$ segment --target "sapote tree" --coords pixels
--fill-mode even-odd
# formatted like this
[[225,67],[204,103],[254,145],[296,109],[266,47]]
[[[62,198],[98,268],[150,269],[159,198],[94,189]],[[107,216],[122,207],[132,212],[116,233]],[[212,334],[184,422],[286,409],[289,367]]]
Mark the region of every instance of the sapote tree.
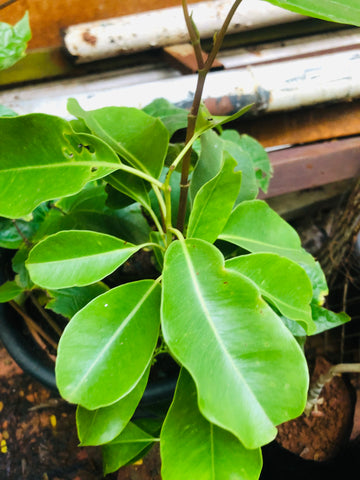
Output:
[[[102,445],[105,473],[111,472],[144,454],[153,443],[160,441],[163,480],[220,479],[258,479],[262,467],[261,447],[276,437],[276,426],[301,414],[306,404],[309,373],[302,348],[303,338],[348,321],[347,315],[330,312],[322,306],[328,288],[319,264],[302,247],[296,231],[262,201],[256,199],[259,189],[267,190],[272,171],[266,152],[253,138],[222,127],[250,110],[250,105],[231,117],[212,117],[201,103],[203,84],[240,0],[234,2],[205,62],[200,52],[200,38],[184,0],[184,15],[198,62],[198,82],[190,113],[159,98],[143,110],[117,106],[85,111],[74,98],[68,101],[68,110],[76,119],[68,121],[54,116],[39,114],[0,117],[1,146],[0,157],[0,246],[17,251],[12,260],[15,277],[0,287],[0,300],[15,303],[20,310],[29,296],[70,320],[59,340],[56,365],[57,384],[62,397],[77,404],[77,425],[81,445]],[[174,398],[164,420],[132,418],[145,391],[151,369],[164,351],[177,362],[180,371]],[[360,25],[360,1],[321,2],[293,0],[269,2],[314,17]],[[141,251],[148,252],[156,269],[155,275],[110,287],[107,278]]]

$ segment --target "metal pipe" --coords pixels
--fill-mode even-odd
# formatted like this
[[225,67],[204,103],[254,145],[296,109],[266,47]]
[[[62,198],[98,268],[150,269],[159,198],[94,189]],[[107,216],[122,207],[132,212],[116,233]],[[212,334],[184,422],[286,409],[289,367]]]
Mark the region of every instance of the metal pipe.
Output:
[[[69,54],[75,57],[77,64],[116,56],[122,54],[127,54],[165,46],[188,42],[189,39],[181,7],[172,7],[112,19],[80,24],[68,27],[64,32],[64,44]],[[281,9],[261,0],[250,0],[243,3],[231,22],[228,32],[235,33],[276,24],[285,23],[305,18],[298,14]],[[202,38],[211,38],[214,33],[219,30],[232,4],[232,0],[215,0],[191,4],[191,11]]]

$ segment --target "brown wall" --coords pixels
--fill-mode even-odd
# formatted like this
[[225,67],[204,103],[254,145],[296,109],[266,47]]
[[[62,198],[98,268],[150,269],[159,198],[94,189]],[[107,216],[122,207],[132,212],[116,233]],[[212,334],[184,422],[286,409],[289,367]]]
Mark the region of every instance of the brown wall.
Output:
[[[49,46],[57,46],[61,44],[61,29],[74,24],[124,15],[173,6],[181,6],[181,0],[19,0],[0,11],[0,21],[13,24],[19,20],[28,9],[33,36],[29,46],[31,48],[37,48]],[[194,3],[201,0],[190,0]],[[0,4],[4,2],[0,0]]]

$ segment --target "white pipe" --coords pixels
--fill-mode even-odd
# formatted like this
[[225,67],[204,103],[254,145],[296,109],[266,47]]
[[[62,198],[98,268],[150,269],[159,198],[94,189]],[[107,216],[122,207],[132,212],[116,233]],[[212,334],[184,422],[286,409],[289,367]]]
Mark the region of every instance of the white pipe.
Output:
[[[305,58],[277,62],[226,71],[213,72],[208,75],[203,96],[211,110],[224,114],[229,114],[249,103],[254,103],[253,112],[269,112],[294,109],[305,106],[332,101],[347,100],[360,97],[360,47],[351,50]],[[164,97],[173,103],[185,106],[190,105],[196,83],[196,75],[180,76],[174,71],[167,69],[155,71],[134,72],[128,75],[100,77],[90,77],[7,90],[0,94],[0,102],[21,114],[35,112],[40,112],[57,115],[69,118],[66,108],[67,97],[76,97],[84,109],[94,109],[111,105],[143,107],[155,98]]]
[[[173,7],[116,18],[71,26],[64,31],[64,43],[68,52],[77,58],[77,62],[81,63],[116,56],[120,54],[137,52],[153,48],[188,42],[188,35],[181,7]],[[281,9],[261,0],[245,0],[235,14],[227,32],[232,33],[303,19],[301,15]],[[190,5],[194,20],[202,38],[211,38],[215,32],[219,30],[234,0],[211,0]]]

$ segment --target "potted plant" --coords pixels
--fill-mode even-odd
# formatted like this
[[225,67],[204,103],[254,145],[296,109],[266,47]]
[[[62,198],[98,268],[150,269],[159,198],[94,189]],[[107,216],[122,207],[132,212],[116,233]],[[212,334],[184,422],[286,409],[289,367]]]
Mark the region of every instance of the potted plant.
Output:
[[[206,61],[202,58],[198,33],[184,0],[184,13],[199,66],[198,83],[190,113],[159,99],[143,110],[115,106],[85,112],[74,98],[68,101],[68,110],[76,119],[68,121],[50,115],[38,114],[0,118],[2,144],[0,158],[0,188],[1,242],[4,247],[17,249],[11,263],[16,276],[0,286],[0,300],[12,302],[43,342],[48,327],[35,327],[21,308],[29,298],[45,318],[49,316],[44,306],[69,320],[52,354],[56,354],[56,380],[61,396],[77,405],[77,425],[81,445],[102,445],[105,474],[114,471],[142,455],[155,442],[160,441],[163,480],[202,478],[258,478],[262,467],[261,448],[276,437],[276,426],[300,415],[305,408],[308,385],[308,368],[302,348],[304,338],[349,320],[346,314],[335,314],[321,307],[328,289],[320,265],[302,247],[297,232],[262,201],[256,199],[259,188],[266,190],[272,172],[266,153],[254,139],[222,127],[246,112],[251,106],[230,117],[212,117],[201,103],[203,83],[223,40],[229,22],[241,0],[235,1]],[[165,353],[176,361],[180,370],[174,398],[163,423],[155,419],[132,419],[157,359]],[[351,2],[342,1],[340,7],[293,1],[270,2],[320,17],[359,24],[359,11]],[[140,255],[149,260],[152,268],[129,280],[126,276],[128,265]]]

